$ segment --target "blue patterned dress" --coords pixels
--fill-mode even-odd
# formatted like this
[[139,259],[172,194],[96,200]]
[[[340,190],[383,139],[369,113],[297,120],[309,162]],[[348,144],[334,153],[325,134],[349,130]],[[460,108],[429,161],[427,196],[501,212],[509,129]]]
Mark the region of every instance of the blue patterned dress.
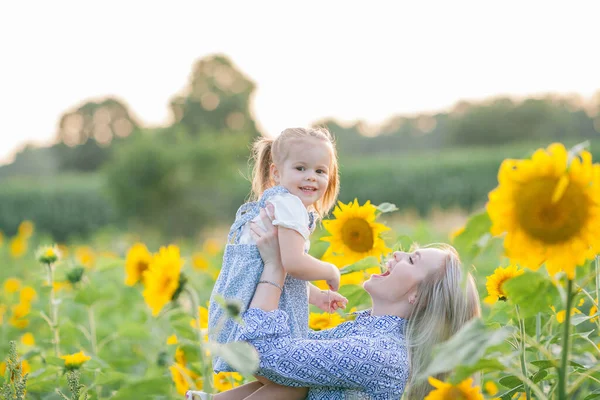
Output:
[[[243,205],[237,211],[235,221],[230,230],[227,244],[224,250],[222,267],[210,297],[208,327],[210,340],[220,343],[227,343],[237,340],[240,326],[231,319],[227,318],[223,309],[215,300],[215,296],[219,295],[226,299],[237,299],[241,303],[242,313],[247,309],[252,298],[264,267],[263,261],[255,244],[239,244],[242,228],[255,217],[259,215],[260,209],[265,207],[267,200],[278,194],[290,193],[286,189],[280,186],[276,186],[265,191],[258,202],[250,202]],[[288,275],[284,283],[284,290],[281,296],[279,307],[287,313],[291,338],[306,338],[308,334],[308,318],[309,310],[307,281],[301,280]],[[216,373],[223,371],[234,371],[221,357],[213,357],[213,368]],[[309,212],[309,231],[314,230],[314,215]]]
[[395,316],[370,316],[370,310],[359,312],[355,321],[348,321],[332,329],[310,333],[307,339],[294,339],[290,334],[288,316],[282,309],[268,312],[252,307],[243,316],[244,324],[239,339],[250,343],[256,348],[260,356],[260,367],[258,374],[272,381],[286,386],[309,387],[308,400],[372,399],[377,400],[399,399],[403,394],[409,374],[408,352],[404,335],[406,320]]

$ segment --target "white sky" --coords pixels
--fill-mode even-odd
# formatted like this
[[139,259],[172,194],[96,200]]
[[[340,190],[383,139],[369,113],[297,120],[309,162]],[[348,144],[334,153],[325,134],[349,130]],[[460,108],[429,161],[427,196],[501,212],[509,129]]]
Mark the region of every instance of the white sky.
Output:
[[5,1],[0,4],[0,162],[6,161],[25,141],[46,144],[53,140],[60,115],[87,100],[112,95],[122,98],[141,121],[150,125],[169,123],[168,100],[185,86],[193,63],[204,56],[222,52],[257,85],[252,109],[261,129],[272,135],[289,126],[306,125],[328,116],[346,122],[361,120],[376,125],[393,115],[445,109],[461,99],[480,99],[501,94],[532,95],[547,93],[578,93],[587,98],[600,89],[600,34],[598,29],[599,1],[382,1],[242,1],[114,0],[92,1],[41,0],[37,1]]

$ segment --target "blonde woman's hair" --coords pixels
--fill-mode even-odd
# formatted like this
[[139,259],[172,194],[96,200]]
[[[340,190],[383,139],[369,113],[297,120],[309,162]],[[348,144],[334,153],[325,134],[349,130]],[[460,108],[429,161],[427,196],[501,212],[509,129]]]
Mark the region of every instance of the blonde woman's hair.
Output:
[[318,128],[290,128],[286,129],[275,139],[264,137],[259,138],[253,145],[253,159],[254,163],[252,175],[252,200],[258,200],[264,191],[275,185],[270,173],[270,167],[272,163],[279,164],[283,161],[288,154],[286,145],[293,139],[315,138],[323,141],[327,143],[331,152],[331,164],[329,167],[329,182],[324,194],[315,204],[314,208],[320,218],[324,217],[331,209],[335,204],[339,191],[339,176],[337,154],[333,137],[329,131],[325,128],[320,127]]
[[[430,274],[417,286],[417,297],[409,316],[406,334],[409,353],[410,372],[406,395],[406,400],[422,400],[432,389],[427,380],[420,378],[430,362],[432,357],[432,350],[435,345],[447,340],[461,329],[470,320],[481,316],[481,312],[478,291],[474,280],[471,274],[463,272],[462,265],[458,254],[452,246],[444,244],[434,244],[426,247],[437,248],[446,252],[445,261],[441,268]],[[446,380],[448,373],[439,374],[434,378]]]

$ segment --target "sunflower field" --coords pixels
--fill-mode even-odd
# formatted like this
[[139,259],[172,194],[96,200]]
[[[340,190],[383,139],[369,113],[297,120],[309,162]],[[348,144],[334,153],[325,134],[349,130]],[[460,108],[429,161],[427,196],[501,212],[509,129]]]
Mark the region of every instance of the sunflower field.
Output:
[[[600,399],[600,316],[598,312],[600,255],[600,167],[582,145],[568,149],[560,143],[536,150],[529,159],[506,159],[499,168],[497,185],[481,203],[487,206],[470,216],[462,226],[450,233],[436,229],[436,221],[409,226],[391,223],[397,207],[389,203],[371,204],[367,198],[339,204],[312,237],[311,254],[340,266],[342,277],[340,292],[350,300],[347,309],[330,315],[311,308],[310,328],[327,329],[351,318],[351,312],[369,307],[370,298],[361,286],[371,273],[379,272],[381,263],[392,251],[433,242],[451,242],[460,253],[465,267],[475,275],[481,296],[483,315],[434,350],[433,360],[423,377],[435,388],[426,399],[585,399]],[[142,242],[141,234],[105,232],[86,242],[53,243],[51,238],[36,231],[34,221],[25,220],[12,238],[0,234],[0,399],[181,399],[188,388],[217,393],[250,381],[257,364],[257,354],[243,344],[218,345],[207,342],[208,300],[219,270],[226,237],[209,237],[200,243],[182,239],[169,244],[153,237]],[[209,358],[218,353],[241,372],[213,374]],[[236,317],[240,308],[224,299],[230,317]],[[447,371],[453,371],[445,380],[435,379]]]

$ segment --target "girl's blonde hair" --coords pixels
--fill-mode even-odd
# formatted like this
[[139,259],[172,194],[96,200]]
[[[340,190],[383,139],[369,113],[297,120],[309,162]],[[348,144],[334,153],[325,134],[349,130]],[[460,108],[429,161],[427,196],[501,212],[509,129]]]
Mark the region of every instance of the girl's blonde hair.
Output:
[[329,131],[325,128],[290,128],[286,129],[275,139],[263,137],[259,138],[253,145],[253,159],[254,163],[252,175],[252,200],[258,200],[264,191],[275,185],[270,173],[270,167],[272,163],[279,164],[287,157],[286,143],[294,139],[315,138],[323,141],[327,143],[331,152],[331,164],[329,167],[329,182],[324,194],[314,205],[314,209],[321,218],[327,214],[335,204],[339,191],[339,176],[337,154],[333,137]]
[[[435,345],[447,340],[456,333],[472,319],[481,316],[481,312],[478,292],[474,279],[470,273],[464,274],[459,256],[455,249],[451,246],[446,244],[434,244],[426,247],[433,247],[445,251],[447,255],[443,266],[427,276],[419,285],[417,289],[417,297],[408,320],[406,336],[409,352],[410,375],[406,395],[406,400],[422,400],[432,389],[426,379],[421,379],[432,358],[432,350]],[[448,372],[434,376],[440,380],[446,380]]]

